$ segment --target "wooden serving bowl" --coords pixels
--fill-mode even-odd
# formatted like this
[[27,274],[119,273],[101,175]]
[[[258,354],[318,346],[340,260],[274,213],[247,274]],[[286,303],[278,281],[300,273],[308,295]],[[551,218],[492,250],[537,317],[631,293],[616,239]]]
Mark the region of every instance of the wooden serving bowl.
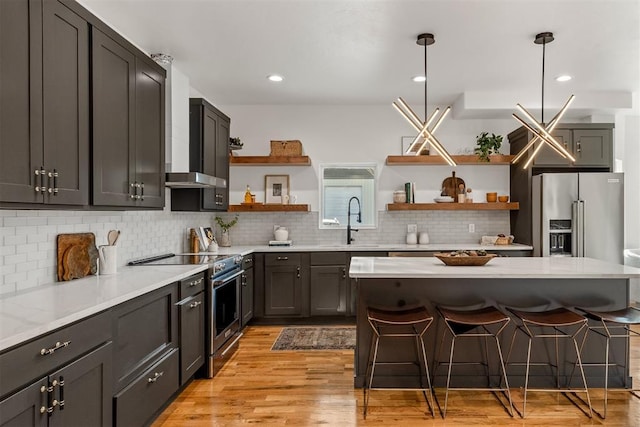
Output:
[[495,192],[489,192],[487,193],[486,194],[486,201],[491,203],[497,201],[497,193]]
[[509,200],[509,196],[507,195],[502,195],[498,196],[498,202],[503,203],[507,203]]
[[488,262],[493,258],[497,256],[496,254],[489,254],[482,256],[453,256],[448,253],[437,253],[433,255],[442,261],[445,265],[450,266],[480,266],[484,265]]

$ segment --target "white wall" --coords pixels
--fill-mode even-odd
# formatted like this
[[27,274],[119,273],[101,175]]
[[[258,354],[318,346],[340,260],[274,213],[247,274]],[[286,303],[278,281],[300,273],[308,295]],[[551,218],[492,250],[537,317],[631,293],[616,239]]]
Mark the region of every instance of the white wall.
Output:
[[[304,153],[312,159],[312,167],[232,167],[230,178],[230,202],[238,205],[242,200],[246,185],[250,186],[258,201],[264,201],[264,174],[290,174],[290,193],[297,196],[298,203],[311,204],[311,211],[317,211],[319,203],[319,165],[323,163],[373,162],[378,164],[379,183],[378,210],[384,210],[386,204],[392,202],[392,191],[403,188],[405,182],[416,182],[417,189],[416,202],[429,202],[440,193],[442,181],[454,170],[473,191],[476,200],[483,200],[486,191],[496,191],[502,194],[509,194],[509,166],[460,166],[453,168],[446,166],[385,166],[386,155],[401,155],[401,137],[415,135],[415,131],[390,105],[380,106],[283,106],[279,105],[227,106],[221,105],[221,110],[231,117],[231,135],[242,138],[245,147],[236,155],[268,155],[270,150],[270,140],[298,139],[302,141]],[[477,135],[483,131],[504,135],[502,153],[509,153],[506,134],[519,126],[514,119],[494,120],[453,120],[449,116],[435,134],[451,154],[461,154],[474,148]]]

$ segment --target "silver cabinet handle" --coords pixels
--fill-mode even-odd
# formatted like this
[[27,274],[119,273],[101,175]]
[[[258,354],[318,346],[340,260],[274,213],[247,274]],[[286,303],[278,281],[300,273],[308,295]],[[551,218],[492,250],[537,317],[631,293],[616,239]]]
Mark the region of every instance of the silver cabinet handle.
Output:
[[287,256],[278,256],[277,259],[279,261],[285,261],[289,259]]
[[301,276],[301,269],[298,265],[297,270],[297,278],[300,278]]
[[160,372],[156,372],[153,377],[148,378],[148,383],[155,383],[162,375],[163,377],[164,372],[162,371]]
[[197,302],[190,303],[189,307],[191,308],[195,308],[202,304],[202,302],[200,301],[195,301]]
[[47,349],[43,348],[40,351],[40,355],[46,356],[45,355],[53,354],[55,351],[68,346],[70,345],[71,341],[65,341],[63,342],[56,342],[55,346]]
[[577,145],[576,151],[578,152],[576,153],[580,153],[581,151],[581,144],[579,140],[576,145]]
[[188,287],[194,287],[200,284],[203,280],[203,278],[200,278],[200,279],[190,282],[189,283]]
[[56,169],[52,169],[54,170],[47,173],[47,174],[49,178],[49,187],[47,190],[49,194],[57,195],[58,191],[57,182],[58,173]]
[[47,189],[45,185],[45,178],[46,172],[42,166],[41,165],[40,169],[36,169],[34,172],[36,179],[39,178],[39,184],[34,187],[35,191],[40,193],[44,193],[48,190]]
[[136,183],[130,183],[130,199],[135,199],[136,197]]
[[345,279],[346,277],[346,268],[342,268],[342,278]]

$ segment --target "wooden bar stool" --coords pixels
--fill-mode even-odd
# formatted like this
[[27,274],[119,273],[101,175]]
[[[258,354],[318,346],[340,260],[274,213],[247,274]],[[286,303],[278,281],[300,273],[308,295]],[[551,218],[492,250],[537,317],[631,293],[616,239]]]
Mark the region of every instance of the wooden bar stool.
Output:
[[[563,307],[550,310],[534,312],[524,311],[508,307],[508,309],[519,321],[513,334],[507,358],[507,365],[516,365],[520,363],[509,363],[515,337],[518,330],[525,334],[528,338],[527,354],[523,406],[521,415],[524,419],[526,412],[527,392],[532,391],[559,392],[565,393],[568,389],[561,389],[559,382],[559,366],[558,339],[569,339],[573,342],[576,354],[576,360],[582,377],[584,388],[579,390],[586,394],[589,411],[587,415],[592,419],[592,408],[576,337],[583,330],[586,335],[587,319],[580,315]],[[528,385],[529,381],[530,367],[534,365],[545,365],[556,366],[556,389],[543,388],[530,389]],[[556,365],[547,362],[539,363],[531,363],[531,356],[532,342],[533,338],[553,338],[555,342],[555,351]],[[572,333],[567,331],[573,329]]]
[[[611,338],[623,338],[627,339],[635,337],[640,337],[640,333],[631,329],[631,326],[640,325],[640,310],[634,307],[628,307],[624,309],[612,311],[596,311],[585,308],[579,308],[577,309],[585,313],[586,318],[601,322],[601,325],[590,325],[588,330],[605,338],[606,342],[605,351],[605,363],[583,363],[583,366],[605,366],[604,399],[604,409],[603,414],[598,414],[605,420],[607,413],[607,404],[609,388],[609,369],[610,365],[621,366],[614,363],[609,363],[610,347],[610,342]],[[624,391],[629,392],[635,396],[640,398],[635,392],[640,391],[638,388],[626,388],[620,389],[618,388],[610,391]],[[585,340],[583,340],[580,350],[582,350]]]
[[[434,375],[438,365],[447,364],[448,368],[444,409],[441,416],[445,419],[447,409],[450,386],[451,374],[453,365],[470,364],[480,364],[486,367],[488,382],[487,387],[482,388],[476,387],[455,387],[456,390],[479,391],[499,391],[506,395],[508,402],[508,407],[500,401],[508,410],[510,415],[513,416],[513,408],[505,366],[499,341],[499,335],[510,321],[509,317],[495,307],[491,306],[479,309],[469,310],[459,310],[438,306],[437,308],[447,327],[443,331],[438,358],[435,362]],[[473,338],[476,337],[484,338],[485,362],[454,362],[455,341],[459,338]],[[495,387],[491,387],[491,378],[489,366],[488,337],[494,338],[500,365],[500,383]],[[449,362],[439,362],[445,336],[447,328],[452,336],[449,358]],[[504,387],[500,386],[504,380]]]
[[[424,306],[416,308],[394,311],[383,310],[369,307],[367,311],[367,317],[375,337],[372,341],[369,354],[363,390],[364,394],[364,416],[366,420],[370,391],[376,389],[372,387],[376,366],[381,365],[417,364],[420,374],[420,388],[394,388],[396,390],[422,390],[432,415],[434,417],[433,392],[428,367],[428,363],[423,336],[433,321],[433,317]],[[380,339],[390,337],[407,337],[415,340],[417,362],[411,361],[404,362],[400,361],[388,362],[381,362],[377,361]],[[427,384],[426,388],[423,381],[426,376]],[[392,388],[377,388],[388,390]]]

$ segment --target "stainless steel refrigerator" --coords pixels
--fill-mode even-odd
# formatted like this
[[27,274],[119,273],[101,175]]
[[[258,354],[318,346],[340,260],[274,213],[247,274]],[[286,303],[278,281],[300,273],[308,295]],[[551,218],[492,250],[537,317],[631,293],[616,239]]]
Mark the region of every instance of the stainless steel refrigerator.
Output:
[[622,173],[545,173],[532,177],[532,219],[534,256],[559,256],[588,257],[623,264],[624,234],[624,178]]

